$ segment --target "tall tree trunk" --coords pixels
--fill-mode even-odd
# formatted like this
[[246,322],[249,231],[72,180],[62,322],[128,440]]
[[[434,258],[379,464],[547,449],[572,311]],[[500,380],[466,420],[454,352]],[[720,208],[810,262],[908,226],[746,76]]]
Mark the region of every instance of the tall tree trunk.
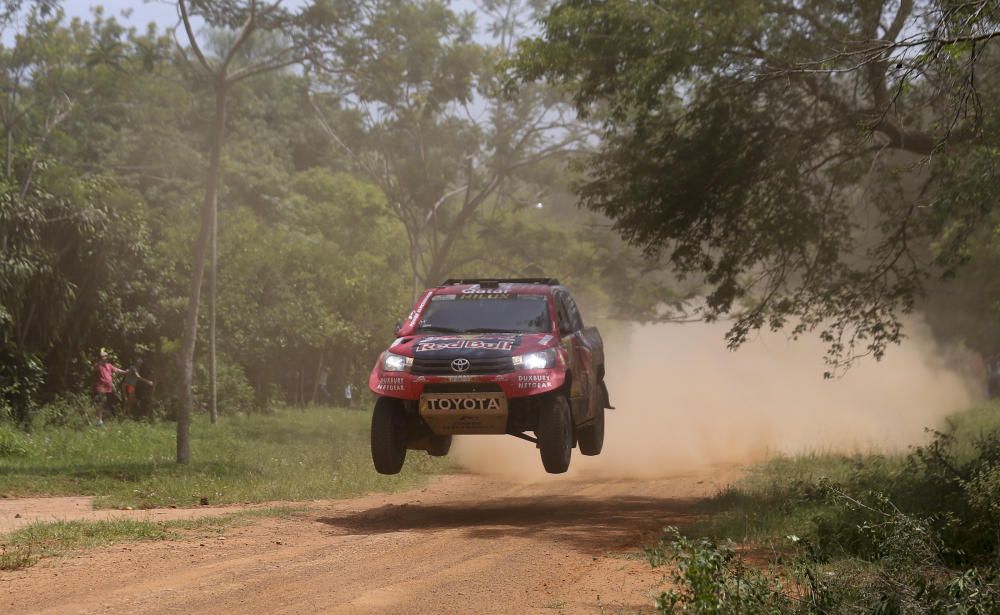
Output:
[[321,350],[319,357],[316,373],[312,390],[312,405],[316,405],[318,402],[319,383],[322,372],[324,368],[324,354]]
[[216,424],[218,419],[217,402],[217,367],[216,344],[216,320],[217,298],[217,250],[218,228],[218,199],[216,199],[215,208],[216,212],[212,228],[210,251],[209,289],[209,309],[210,313],[209,332],[209,342],[210,346],[209,353],[210,408],[209,406],[211,424]]
[[419,242],[419,231],[415,231],[412,236],[411,247],[411,255],[410,257],[412,273],[412,303],[415,304],[422,290],[420,282],[420,277],[418,272],[420,247]]
[[197,331],[201,289],[211,236],[217,218],[217,201],[221,167],[221,156],[224,139],[227,87],[224,78],[219,78],[215,84],[216,107],[210,146],[210,163],[206,180],[206,189],[202,209],[201,227],[194,247],[194,256],[188,308],[186,313],[179,360],[182,377],[181,388],[181,406],[178,412],[176,454],[178,463],[189,463],[191,458],[189,435],[192,411],[194,403],[192,390]]

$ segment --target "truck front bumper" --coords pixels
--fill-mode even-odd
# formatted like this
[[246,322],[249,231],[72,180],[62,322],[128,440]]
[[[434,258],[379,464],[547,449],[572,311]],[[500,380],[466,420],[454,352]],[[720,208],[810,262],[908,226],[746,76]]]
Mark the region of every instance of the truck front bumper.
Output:
[[478,389],[485,391],[502,391],[508,400],[543,394],[561,388],[565,381],[565,372],[562,367],[534,370],[517,370],[509,373],[466,376],[457,375],[445,376],[417,375],[400,371],[385,371],[380,368],[373,370],[369,379],[369,389],[377,395],[407,400],[417,401],[425,391],[434,393],[455,392],[472,392]]

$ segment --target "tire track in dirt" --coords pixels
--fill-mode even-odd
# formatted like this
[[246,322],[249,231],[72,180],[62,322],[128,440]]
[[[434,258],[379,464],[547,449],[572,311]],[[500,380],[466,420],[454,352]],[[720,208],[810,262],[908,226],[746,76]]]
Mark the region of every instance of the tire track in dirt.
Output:
[[0,573],[0,609],[7,613],[240,613],[249,611],[275,613],[619,613],[652,612],[652,589],[660,587],[663,574],[634,556],[639,546],[653,540],[664,525],[689,523],[696,518],[693,508],[698,499],[713,492],[735,478],[737,470],[713,468],[707,473],[650,481],[590,481],[553,478],[529,484],[518,484],[472,475],[441,476],[425,488],[397,494],[310,503],[305,515],[261,520],[249,526],[228,528],[224,535],[200,540],[126,544],[44,561],[26,570]]

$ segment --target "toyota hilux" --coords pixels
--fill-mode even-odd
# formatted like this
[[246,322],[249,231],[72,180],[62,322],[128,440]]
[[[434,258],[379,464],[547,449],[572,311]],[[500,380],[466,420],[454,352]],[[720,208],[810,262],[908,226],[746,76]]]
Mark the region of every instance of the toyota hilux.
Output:
[[522,279],[451,279],[422,293],[406,320],[397,327],[396,339],[378,358],[369,378],[369,387],[377,396],[371,424],[371,449],[375,470],[386,475],[400,472],[408,450],[423,450],[434,456],[448,455],[454,434],[508,434],[536,444],[547,473],[564,473],[568,468],[574,446],[584,455],[599,455],[603,446],[606,409],[611,408],[606,384],[603,342],[597,328],[585,326],[573,297],[557,280],[549,278]]

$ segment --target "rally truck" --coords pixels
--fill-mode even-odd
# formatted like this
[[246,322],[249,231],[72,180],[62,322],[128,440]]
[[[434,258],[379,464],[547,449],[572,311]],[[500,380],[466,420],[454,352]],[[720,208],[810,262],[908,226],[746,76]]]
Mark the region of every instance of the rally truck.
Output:
[[394,342],[380,355],[369,377],[369,388],[377,395],[371,425],[371,452],[376,471],[386,475],[400,472],[408,450],[423,450],[433,456],[448,455],[454,434],[507,434],[536,444],[547,473],[564,473],[568,468],[574,446],[584,455],[597,455],[602,451],[606,408],[611,408],[606,384],[603,342],[596,327],[585,327],[576,303],[567,289],[551,278],[522,279],[449,279],[443,285],[425,290],[406,319],[398,325]]

